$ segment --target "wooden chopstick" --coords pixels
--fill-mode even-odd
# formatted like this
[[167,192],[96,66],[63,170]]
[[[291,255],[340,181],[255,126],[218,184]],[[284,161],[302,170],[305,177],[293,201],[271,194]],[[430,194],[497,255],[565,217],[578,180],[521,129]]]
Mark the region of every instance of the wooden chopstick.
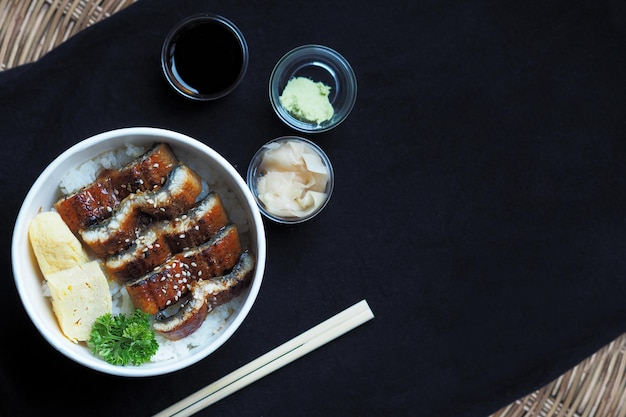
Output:
[[305,332],[209,385],[158,413],[153,417],[180,417],[189,416],[201,410],[304,355],[346,333],[373,318],[374,316],[366,300],[362,300]]

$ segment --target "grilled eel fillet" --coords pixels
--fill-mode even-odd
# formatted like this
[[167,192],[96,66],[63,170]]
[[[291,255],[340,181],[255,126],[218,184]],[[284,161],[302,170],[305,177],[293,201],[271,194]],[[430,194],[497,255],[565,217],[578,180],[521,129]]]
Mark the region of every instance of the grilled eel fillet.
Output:
[[177,163],[177,159],[169,145],[162,143],[157,143],[143,154],[118,170],[107,170],[100,173],[96,181],[56,202],[54,206],[73,233],[97,223],[111,216],[113,210],[129,195],[133,193],[151,190],[164,184],[169,173],[173,167]]
[[138,237],[128,249],[107,258],[104,263],[105,268],[111,277],[115,277],[118,281],[123,282],[140,277],[166,261],[172,255],[199,245],[207,241],[223,227],[227,225],[228,219],[220,198],[218,194],[213,192],[208,195],[189,211],[169,221],[156,222]]
[[164,185],[154,190],[128,195],[113,212],[112,216],[79,232],[82,240],[98,257],[104,257],[115,254],[130,247],[132,242],[136,240],[147,222],[152,220],[169,219],[173,218],[192,207],[202,190],[202,181],[200,176],[183,163],[178,163],[170,172]]
[[244,287],[248,285],[255,267],[255,256],[246,249],[241,255],[237,263],[229,274],[205,280],[192,281],[190,293],[181,303],[177,311],[172,316],[167,316],[162,312],[157,314],[153,323],[153,328],[167,338],[173,340],[179,340],[189,335],[198,329],[212,310],[216,307],[230,301],[239,294]]
[[207,279],[224,274],[232,269],[236,263],[242,251],[237,228],[234,224],[229,224],[223,228],[206,243],[174,255],[161,265],[140,278],[127,282],[125,287],[135,307],[140,309],[144,312],[152,315],[177,302],[188,293],[192,282],[201,279]]

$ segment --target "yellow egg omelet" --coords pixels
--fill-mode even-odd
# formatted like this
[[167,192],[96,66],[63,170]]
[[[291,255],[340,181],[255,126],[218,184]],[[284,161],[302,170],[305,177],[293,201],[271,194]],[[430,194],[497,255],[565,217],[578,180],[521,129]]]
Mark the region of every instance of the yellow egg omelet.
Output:
[[80,242],[65,223],[56,211],[38,213],[29,224],[29,238],[39,266],[50,290],[53,311],[65,336],[73,342],[88,340],[93,323],[99,316],[112,311],[112,301],[107,278],[102,269],[99,261],[91,261]]
[[72,341],[88,341],[93,324],[98,317],[112,311],[112,302],[107,280],[98,261],[92,261],[87,263],[78,265],[69,269],[59,271],[48,275],[46,279],[51,293],[53,310],[64,334]]
[[29,238],[40,268],[44,276],[52,273],[71,268],[77,265],[91,261],[80,242],[65,223],[59,214],[53,211],[39,213],[32,219],[29,228]]

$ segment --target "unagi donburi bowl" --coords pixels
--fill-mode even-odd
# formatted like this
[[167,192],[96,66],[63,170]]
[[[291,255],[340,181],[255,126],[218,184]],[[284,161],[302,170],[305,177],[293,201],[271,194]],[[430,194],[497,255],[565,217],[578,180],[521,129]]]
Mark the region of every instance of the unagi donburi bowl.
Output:
[[[266,253],[265,233],[262,219],[255,200],[243,179],[233,166],[217,152],[198,140],[176,132],[155,128],[135,127],[104,132],[79,142],[58,156],[39,176],[25,198],[17,217],[12,238],[11,258],[15,283],[26,312],[36,328],[51,346],[72,360],[94,370],[113,375],[135,377],[162,375],[188,367],[205,358],[226,342],[238,328],[249,313],[260,289],[265,267]],[[208,188],[217,183],[227,192],[220,194],[230,220],[238,225],[243,248],[251,251],[256,257],[255,268],[249,284],[238,297],[225,307],[223,315],[227,317],[216,332],[198,342],[192,349],[180,348],[186,343],[185,339],[180,340],[172,349],[178,353],[172,358],[149,362],[141,365],[131,365],[121,366],[109,364],[92,353],[85,342],[75,343],[65,337],[52,310],[51,303],[42,290],[43,278],[28,237],[29,224],[38,212],[53,210],[53,205],[62,195],[59,185],[64,173],[103,153],[122,147],[129,143],[146,148],[161,142],[169,144],[179,160],[184,162],[209,183]]]

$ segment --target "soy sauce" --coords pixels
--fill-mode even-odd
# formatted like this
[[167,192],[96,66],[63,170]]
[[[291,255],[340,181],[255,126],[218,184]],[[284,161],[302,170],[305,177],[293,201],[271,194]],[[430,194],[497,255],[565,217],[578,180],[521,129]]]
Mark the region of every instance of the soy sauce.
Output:
[[175,87],[180,89],[191,96],[201,96],[205,98],[216,98],[224,95],[235,87],[245,70],[247,55],[245,48],[245,42],[233,30],[218,20],[203,20],[195,22],[181,29],[177,34],[172,37],[165,59]]

